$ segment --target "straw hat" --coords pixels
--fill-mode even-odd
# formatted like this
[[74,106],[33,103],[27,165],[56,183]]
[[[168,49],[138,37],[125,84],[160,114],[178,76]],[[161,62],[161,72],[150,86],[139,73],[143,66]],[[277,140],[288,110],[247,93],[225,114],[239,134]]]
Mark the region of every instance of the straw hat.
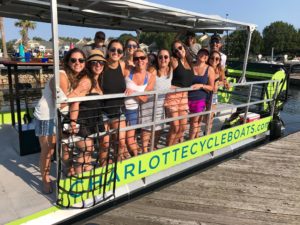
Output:
[[88,53],[88,57],[87,59],[88,63],[90,61],[99,60],[107,62],[106,61],[106,60],[102,51],[98,49],[92,49],[94,50],[90,50]]

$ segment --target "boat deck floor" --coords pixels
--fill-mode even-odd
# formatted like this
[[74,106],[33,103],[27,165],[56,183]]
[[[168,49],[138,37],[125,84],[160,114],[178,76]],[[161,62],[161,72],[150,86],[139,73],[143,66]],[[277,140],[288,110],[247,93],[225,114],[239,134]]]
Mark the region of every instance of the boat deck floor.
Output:
[[[17,153],[19,148],[18,135],[17,131],[11,125],[0,125],[0,141],[1,145],[0,149],[0,190],[1,194],[0,209],[0,224],[2,224],[24,217],[48,208],[52,207],[55,201],[55,192],[49,195],[45,195],[40,191],[41,183],[41,178],[39,170],[39,153],[25,156],[21,156]],[[55,174],[55,170],[51,170],[51,175]]]
[[156,224],[215,225],[259,225],[300,224],[300,168],[299,164],[300,158],[300,131],[276,141],[254,148],[239,156],[215,166],[205,171],[193,173],[187,178],[166,187],[154,190],[150,193],[121,206],[78,223],[83,224],[128,225],[135,224],[152,225]]

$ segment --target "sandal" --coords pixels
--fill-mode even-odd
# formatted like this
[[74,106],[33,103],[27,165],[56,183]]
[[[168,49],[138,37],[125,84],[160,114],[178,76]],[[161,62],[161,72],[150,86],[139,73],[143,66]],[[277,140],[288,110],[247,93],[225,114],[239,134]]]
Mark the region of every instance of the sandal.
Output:
[[45,194],[49,194],[53,193],[53,184],[51,180],[50,182],[44,183],[43,181],[42,193]]

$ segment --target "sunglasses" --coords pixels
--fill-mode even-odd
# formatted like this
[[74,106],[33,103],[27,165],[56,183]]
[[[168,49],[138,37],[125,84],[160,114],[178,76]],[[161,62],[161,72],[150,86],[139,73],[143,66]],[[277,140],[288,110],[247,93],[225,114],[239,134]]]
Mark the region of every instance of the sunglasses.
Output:
[[221,42],[218,40],[213,40],[211,43],[211,45],[218,44]]
[[109,50],[111,53],[115,53],[116,52],[121,55],[122,53],[123,55],[123,51],[124,50],[120,49],[113,47],[114,48],[110,48]]
[[210,59],[217,61],[220,61],[220,58],[218,57],[211,57]]
[[90,63],[92,66],[96,66],[97,64],[101,65],[105,65],[105,61],[99,60],[92,60],[94,61],[90,61]]
[[76,63],[77,61],[82,64],[83,62],[84,64],[85,60],[84,58],[77,58],[79,59],[75,58],[70,58],[69,62],[70,61],[72,63]]
[[127,48],[131,49],[129,48],[136,49],[137,47],[137,45],[133,44],[129,44],[128,43]]
[[95,39],[104,41],[105,39],[102,37],[95,37]]
[[159,55],[158,57],[160,60],[164,58],[164,59],[168,59],[170,57],[167,55]]
[[137,57],[133,57],[133,61],[145,60],[147,57],[145,56],[141,56]]
[[178,53],[178,52],[183,50],[183,46],[178,46],[178,48],[174,49],[174,52],[177,53]]

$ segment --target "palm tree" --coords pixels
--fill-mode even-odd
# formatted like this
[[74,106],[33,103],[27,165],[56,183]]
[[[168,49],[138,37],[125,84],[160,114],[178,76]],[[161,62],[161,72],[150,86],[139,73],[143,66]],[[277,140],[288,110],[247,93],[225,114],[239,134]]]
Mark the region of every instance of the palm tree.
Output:
[[20,33],[22,37],[22,41],[24,46],[27,46],[28,40],[29,40],[28,35],[28,30],[30,29],[34,30],[36,27],[36,23],[32,21],[26,20],[20,20],[15,23],[15,26],[21,28]]
[[5,33],[4,26],[3,17],[0,17],[0,30],[2,42],[3,56],[4,58],[8,58],[6,43]]

